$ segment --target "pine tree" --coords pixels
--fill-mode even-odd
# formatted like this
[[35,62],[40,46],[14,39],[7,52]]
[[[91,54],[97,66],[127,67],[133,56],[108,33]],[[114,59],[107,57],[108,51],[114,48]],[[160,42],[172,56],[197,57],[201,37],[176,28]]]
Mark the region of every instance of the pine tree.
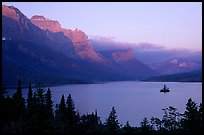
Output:
[[66,110],[66,107],[65,102],[64,95],[62,95],[61,100],[59,106],[59,112],[65,114]]
[[62,95],[59,106],[57,103],[56,107],[55,116],[55,121],[54,123],[55,127],[55,131],[58,133],[65,133],[65,129],[67,128],[67,120],[65,116],[66,116],[66,106],[65,102],[64,95]]
[[52,110],[53,103],[51,93],[50,88],[48,88],[47,93],[45,95],[45,103],[46,111],[45,109],[46,113],[45,111],[46,115],[46,119],[45,123],[48,129],[48,130],[52,130],[52,124],[54,116],[53,113],[53,108]]
[[162,120],[158,119],[160,118],[152,117],[151,120],[151,125],[156,131],[160,131],[163,130],[163,126],[162,128],[163,124],[162,126]]
[[200,103],[198,112],[199,114],[199,119],[198,117],[199,121],[199,131],[203,131],[203,127],[201,126],[203,126],[203,122],[202,109],[202,103]]
[[122,133],[133,133],[134,132],[134,128],[130,126],[129,121],[127,121],[125,125],[122,129]]
[[75,106],[71,96],[71,94],[69,94],[66,101],[66,116],[68,124],[67,132],[75,133],[79,131],[77,128],[78,128],[80,119],[77,114],[75,110]]
[[27,108],[28,116],[31,116],[32,110],[33,98],[32,87],[30,82],[29,84],[28,96],[27,101]]
[[32,131],[33,121],[33,113],[34,109],[33,111],[34,106],[33,103],[34,105],[33,100],[33,96],[31,83],[29,83],[28,93],[27,104],[27,122],[26,120],[27,124],[27,127],[28,131]]
[[162,121],[164,124],[165,129],[169,131],[174,131],[179,128],[179,120],[178,122],[179,118],[179,114],[178,116],[179,112],[178,114],[177,109],[171,106],[167,107],[169,108],[162,109],[165,111],[165,115],[163,117]]
[[186,105],[186,109],[184,113],[184,126],[187,131],[192,132],[198,132],[199,126],[199,110],[196,102],[194,100],[193,102],[191,98],[189,98],[187,103]]
[[5,125],[10,122],[10,121],[12,117],[10,116],[11,112],[11,105],[9,104],[11,100],[12,99],[8,97],[6,98],[4,94],[7,93],[5,85],[4,84],[1,86],[0,93],[0,133],[1,131],[1,130],[3,127]]
[[69,94],[66,101],[67,118],[69,122],[70,125],[75,124],[76,124],[76,115],[75,106],[73,101],[71,97],[71,94]]
[[18,124],[16,124],[20,126],[18,126],[19,128],[19,133],[20,133],[24,132],[22,131],[23,125],[23,118],[25,115],[25,101],[23,97],[22,96],[22,92],[21,81],[22,80],[18,79],[17,88],[16,94],[15,92],[13,96],[14,112],[13,112],[16,116],[16,120]]
[[119,123],[117,119],[116,111],[114,107],[112,107],[112,109],[108,118],[106,122],[106,124],[108,128],[110,133],[117,133],[120,127],[119,128]]
[[19,117],[20,115],[20,114],[24,113],[25,109],[25,102],[23,97],[22,96],[22,92],[21,81],[19,78],[17,85],[17,89],[16,93],[14,93],[13,97],[14,103],[16,103],[17,110],[18,112]]
[[45,100],[44,93],[44,92],[43,88],[39,88],[41,87],[37,88],[36,92],[35,90],[36,96],[36,100],[39,105],[43,105]]
[[81,126],[80,128],[83,132],[88,133],[95,133],[99,132],[100,128],[99,130],[100,127],[99,122],[100,121],[98,115],[97,116],[97,112],[96,110],[94,115],[94,113],[83,115],[81,118]]
[[53,119],[53,107],[52,109],[53,105],[52,96],[50,89],[51,88],[48,88],[47,93],[45,95],[46,100],[45,101],[46,106],[47,110],[47,116],[50,118],[48,119]]
[[47,122],[48,120],[48,116],[49,118],[47,111],[48,113],[47,109],[48,111],[46,104],[46,97],[43,89],[41,88],[37,88],[33,95],[32,112],[32,132],[34,133],[38,133],[49,132],[50,126],[50,124],[49,126]]
[[141,124],[141,129],[143,133],[144,131],[144,133],[148,132],[152,129],[149,123],[147,118],[145,117],[141,123],[140,126]]

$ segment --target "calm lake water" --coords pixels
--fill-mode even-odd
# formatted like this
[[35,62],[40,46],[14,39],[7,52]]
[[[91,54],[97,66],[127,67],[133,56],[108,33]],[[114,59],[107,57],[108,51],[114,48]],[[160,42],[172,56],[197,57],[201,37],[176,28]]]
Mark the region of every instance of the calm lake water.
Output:
[[[149,120],[152,116],[162,118],[164,112],[162,109],[167,107],[172,106],[177,108],[179,112],[184,112],[187,101],[190,98],[198,103],[198,104],[202,102],[202,83],[191,83],[169,82],[164,83],[170,88],[170,93],[161,93],[160,90],[163,86],[164,82],[147,82],[125,81],[120,82],[112,82],[101,84],[85,84],[67,85],[51,87],[50,88],[52,92],[52,98],[54,102],[54,105],[60,102],[61,96],[63,93],[66,99],[69,93],[70,93],[75,104],[77,111],[82,115],[87,113],[91,113],[97,110],[98,114],[101,118],[102,122],[104,122],[108,116],[113,106],[115,107],[120,124],[124,125],[128,120],[131,126],[138,126],[144,117],[147,117]],[[27,93],[28,89],[23,89],[23,94],[26,99]],[[15,90],[11,90],[12,94]]]

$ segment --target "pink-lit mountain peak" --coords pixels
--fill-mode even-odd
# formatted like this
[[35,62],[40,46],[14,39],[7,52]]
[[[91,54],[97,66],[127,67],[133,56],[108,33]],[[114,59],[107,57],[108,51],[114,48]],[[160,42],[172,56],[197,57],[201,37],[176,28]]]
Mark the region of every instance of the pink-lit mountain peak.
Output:
[[32,23],[39,27],[40,28],[44,30],[48,30],[52,32],[58,32],[62,31],[62,28],[59,22],[57,21],[55,21],[48,19],[43,16],[39,15],[36,15],[34,16],[30,19]]
[[47,20],[44,16],[40,15],[35,15],[30,19],[35,20]]
[[2,15],[6,16],[7,17],[11,18],[15,20],[18,20],[19,18],[19,16],[16,12],[13,6],[8,6],[2,5]]
[[[85,81],[89,80],[92,81],[108,80],[133,79],[141,79],[156,74],[155,72],[135,58],[131,50],[118,49],[116,52],[96,52],[93,47],[86,34],[82,31],[78,29],[73,30],[62,28],[59,22],[48,19],[42,16],[35,16],[29,19],[15,7],[5,7],[4,11],[2,14],[2,36],[5,40],[2,45],[3,55],[4,53],[3,62],[9,65],[4,67],[4,71],[10,75],[12,72],[12,76],[6,76],[6,80],[14,82],[14,79],[20,76],[25,80],[29,79],[35,80],[36,76],[32,76],[33,72],[40,78],[44,76],[52,81],[58,79],[77,79]],[[29,73],[32,71],[31,74],[27,77],[24,75]],[[25,71],[20,70],[25,68]],[[33,66],[40,68],[33,68]],[[45,76],[50,75],[52,76]]]
[[[29,19],[18,9],[12,6],[10,6],[2,5],[2,34],[5,38],[12,39],[16,39],[14,40],[21,39],[25,39],[31,41],[31,40],[34,41],[34,40],[38,42],[41,41],[45,41],[45,38],[47,37],[40,35],[44,32],[42,30],[38,29],[36,29],[36,25],[35,27],[31,22],[30,19]],[[14,31],[18,31],[19,32],[14,32]]]
[[60,23],[57,21],[48,19],[43,16],[39,15],[35,15],[30,19],[33,24],[44,30],[48,30],[52,32],[63,32],[65,36],[66,36],[73,42],[83,42],[88,41],[88,36],[86,36],[86,34],[82,31],[77,29],[77,28],[74,30],[69,29],[65,28],[62,28]]
[[2,15],[6,17],[11,18],[11,19],[16,21],[20,21],[24,19],[28,20],[26,16],[18,9],[13,6],[10,6],[2,5]]
[[89,40],[88,41],[88,36],[82,31],[77,29],[77,28],[74,30],[63,28],[61,26],[59,22],[57,21],[52,20],[48,19],[43,16],[36,15],[31,18],[31,22],[38,27],[44,30],[48,30],[54,33],[57,32],[63,32],[66,37],[71,41],[74,47],[75,52],[77,53],[80,58],[84,59],[88,59],[92,61],[103,63],[105,62],[95,51],[92,46]]

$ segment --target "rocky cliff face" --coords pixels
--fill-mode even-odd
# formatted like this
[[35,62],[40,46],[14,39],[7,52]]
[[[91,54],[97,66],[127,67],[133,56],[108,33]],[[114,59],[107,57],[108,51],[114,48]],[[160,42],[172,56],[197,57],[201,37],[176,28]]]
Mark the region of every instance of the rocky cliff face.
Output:
[[12,40],[25,40],[34,42],[38,43],[42,43],[47,41],[47,36],[43,33],[45,33],[44,31],[38,28],[34,25],[31,22],[21,11],[16,8],[12,6],[8,6],[2,5],[2,39],[4,36],[4,38]]
[[59,32],[63,29],[62,28],[59,22],[57,21],[50,20],[44,17],[45,16],[36,15],[34,16],[30,19],[33,24],[44,30],[48,30],[52,32]]
[[36,15],[31,18],[31,22],[35,25],[44,30],[49,30],[49,31],[54,33],[59,32],[63,32],[64,36],[66,36],[72,43],[75,51],[80,58],[88,60],[94,62],[105,63],[105,62],[102,57],[101,57],[96,53],[88,39],[88,37],[83,31],[76,29],[73,31],[69,29],[62,28],[59,22],[57,21],[51,20],[46,18],[42,16],[41,16]]
[[73,31],[69,29],[63,29],[63,31],[65,35],[66,36],[71,40],[74,45],[75,51],[81,58],[85,59],[89,59],[100,62],[101,63],[105,63],[105,62],[102,57],[97,54],[93,48],[93,47],[88,38],[88,37],[83,31],[76,29]]
[[16,82],[16,78],[20,77],[24,80],[38,82],[44,82],[49,81],[51,85],[57,80],[61,82],[66,81],[70,82],[77,80],[77,81],[90,82],[121,80],[138,79],[155,74],[154,72],[149,70],[146,66],[137,60],[131,50],[127,50],[113,51],[102,54],[103,53],[96,53],[86,34],[82,31],[77,29],[73,30],[62,28],[59,22],[48,19],[42,16],[35,16],[30,20],[19,10],[15,7],[2,5],[2,62],[3,80],[9,84],[12,84]]
[[128,49],[124,50],[120,50],[108,51],[104,51],[100,52],[107,60],[111,60],[111,63],[112,61],[114,67],[118,67],[114,70],[117,70],[122,73],[126,72],[125,73],[131,76],[137,76],[137,79],[141,79],[146,77],[149,76],[153,76],[157,75],[157,73],[144,64],[136,58],[134,51],[131,49]]
[[[64,36],[62,32],[55,33],[49,32],[51,31],[46,31],[38,27],[31,22],[31,20],[26,17],[21,11],[16,8],[12,6],[8,6],[2,5],[2,38],[6,39],[7,40],[25,40],[36,44],[37,45],[44,45],[52,49],[53,50],[63,54],[71,58],[77,58],[77,54],[74,52],[74,48],[72,42],[65,36]],[[36,19],[38,18],[40,20],[45,20],[45,18],[41,16],[36,16],[35,20]],[[53,26],[49,27],[52,28],[52,27]]]
[[[2,23],[4,24],[2,28],[2,37],[6,38],[7,39],[16,39],[24,37],[26,37],[28,39],[29,37],[30,36],[23,33],[23,35],[22,32],[25,32],[28,27],[29,20],[27,19],[26,18],[19,10],[12,6],[8,6],[2,5]],[[14,31],[18,31],[21,32],[20,34],[15,34]]]
[[13,19],[14,20],[18,21],[19,20],[19,16],[16,12],[14,7],[12,6],[8,6],[2,5],[2,15],[5,16],[6,16]]

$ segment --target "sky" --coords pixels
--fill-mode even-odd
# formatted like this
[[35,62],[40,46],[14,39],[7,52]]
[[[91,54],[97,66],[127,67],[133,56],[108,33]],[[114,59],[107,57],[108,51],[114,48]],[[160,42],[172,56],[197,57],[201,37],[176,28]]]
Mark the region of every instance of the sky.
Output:
[[188,49],[198,51],[202,51],[202,2],[126,2],[58,2],[1,2],[4,4],[10,6],[15,6],[29,18],[30,18],[34,15],[42,15],[47,18],[52,20],[56,20],[60,23],[63,28],[68,28],[73,30],[77,28],[85,32],[90,38],[99,37],[105,37],[115,41],[121,42],[136,43],[151,43],[156,44],[159,46],[163,46],[168,49],[176,48],[183,49]]

